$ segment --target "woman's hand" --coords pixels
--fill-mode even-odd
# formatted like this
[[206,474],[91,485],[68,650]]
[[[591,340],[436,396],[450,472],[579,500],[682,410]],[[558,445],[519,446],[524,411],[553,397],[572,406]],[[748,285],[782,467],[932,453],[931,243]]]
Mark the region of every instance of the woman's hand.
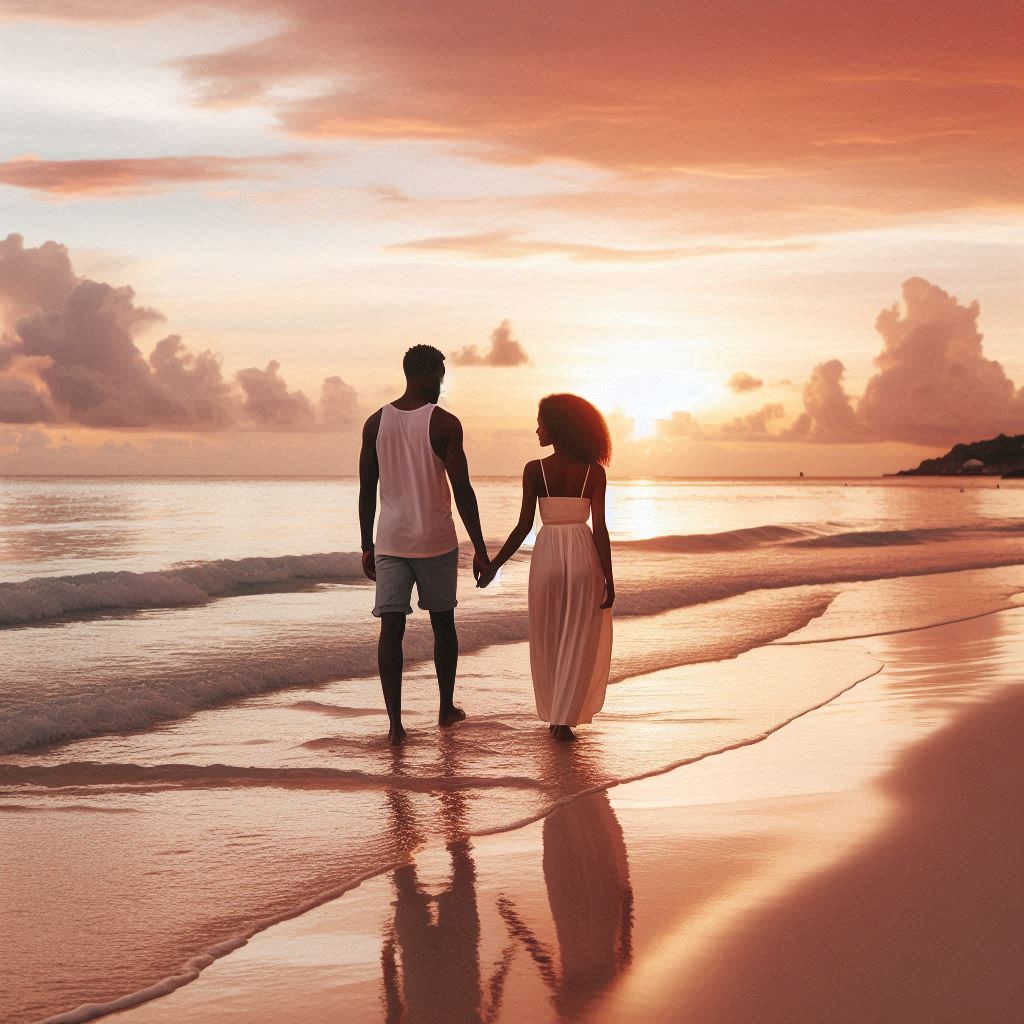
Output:
[[602,609],[610,609],[614,605],[615,599],[615,590],[614,583],[610,581],[606,581],[606,587],[605,598],[599,607]]

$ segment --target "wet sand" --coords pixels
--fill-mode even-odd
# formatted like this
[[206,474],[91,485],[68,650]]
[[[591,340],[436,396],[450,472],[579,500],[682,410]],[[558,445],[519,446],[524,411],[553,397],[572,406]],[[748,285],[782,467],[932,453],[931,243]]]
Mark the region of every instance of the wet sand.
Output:
[[[1024,1018],[1024,820],[1020,790],[1024,709],[1024,610],[1012,610],[953,625],[845,643],[885,662],[883,671],[757,743],[658,776],[572,800],[536,823],[508,832],[473,838],[459,834],[459,793],[445,793],[437,813],[449,832],[449,847],[429,846],[402,868],[367,881],[341,898],[263,932],[173,993],[116,1015],[116,1020],[151,1024],[236,1021],[501,1021],[882,1022],[1005,1022]],[[395,816],[414,814],[395,792]],[[801,648],[813,660],[819,647]]]

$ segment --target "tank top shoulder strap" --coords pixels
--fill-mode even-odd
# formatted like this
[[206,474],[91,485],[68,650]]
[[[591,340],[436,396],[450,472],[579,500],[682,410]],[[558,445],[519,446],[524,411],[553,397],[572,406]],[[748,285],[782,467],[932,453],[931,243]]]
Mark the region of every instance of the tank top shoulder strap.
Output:
[[589,479],[590,466],[588,464],[587,470],[581,491],[580,497],[582,498],[584,496],[587,483]]
[[550,494],[547,483],[545,469],[544,471],[543,459],[539,459],[538,461],[541,470],[543,482],[544,482],[545,496],[550,496]]

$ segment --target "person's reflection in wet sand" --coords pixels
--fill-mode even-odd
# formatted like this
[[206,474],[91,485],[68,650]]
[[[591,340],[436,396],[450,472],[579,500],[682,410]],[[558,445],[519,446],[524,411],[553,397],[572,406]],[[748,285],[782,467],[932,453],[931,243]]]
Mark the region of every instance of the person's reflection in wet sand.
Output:
[[581,1016],[630,961],[633,913],[633,902],[624,837],[606,792],[602,791],[560,806],[543,821],[543,868],[549,903],[558,939],[560,971],[552,951],[539,939],[507,897],[499,898],[499,909],[511,936],[524,946],[552,993],[554,1004],[561,1018],[573,1020]]
[[[484,995],[479,958],[480,926],[476,893],[476,872],[465,827],[467,795],[453,788],[441,793],[441,818],[452,870],[447,887],[436,896],[421,886],[415,863],[401,866],[391,875],[395,893],[393,925],[385,936],[381,959],[387,1024],[429,1022],[478,1023],[494,1020],[500,1007],[503,988],[515,949],[511,943],[496,964]],[[397,830],[418,831],[408,794],[390,790],[388,800]],[[441,775],[455,780],[453,737],[441,736]]]

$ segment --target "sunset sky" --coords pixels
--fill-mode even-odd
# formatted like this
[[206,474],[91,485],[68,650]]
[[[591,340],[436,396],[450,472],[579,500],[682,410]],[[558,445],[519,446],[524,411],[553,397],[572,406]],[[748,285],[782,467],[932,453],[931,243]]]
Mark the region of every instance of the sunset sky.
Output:
[[627,2],[418,2],[0,0],[0,134],[0,473],[352,473],[361,419],[401,390],[400,356],[411,343],[430,342],[450,356],[444,403],[464,420],[474,472],[513,473],[531,456],[537,398],[571,389],[595,401],[613,422],[617,474],[872,474],[899,469],[959,441],[1024,430],[1024,15],[1018,3]]

